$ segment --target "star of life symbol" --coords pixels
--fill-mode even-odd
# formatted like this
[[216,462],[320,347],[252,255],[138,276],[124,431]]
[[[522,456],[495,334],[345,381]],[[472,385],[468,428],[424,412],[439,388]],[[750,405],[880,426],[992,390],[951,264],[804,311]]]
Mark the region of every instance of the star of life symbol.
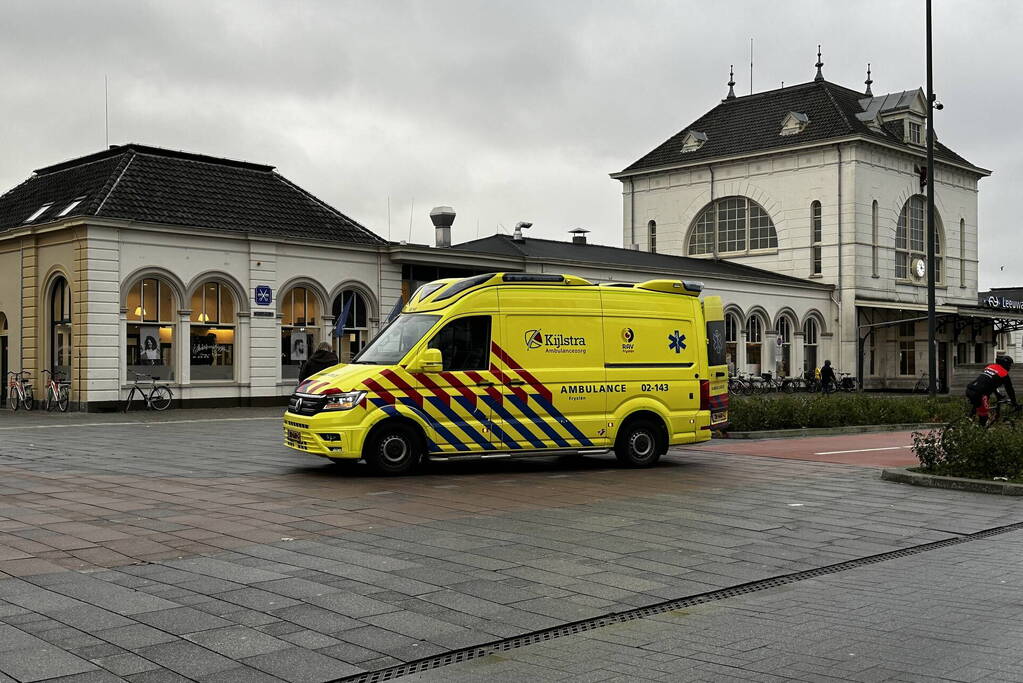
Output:
[[673,334],[668,335],[669,345],[669,350],[673,350],[677,354],[686,348],[685,340],[686,338],[684,334],[680,334],[679,330],[675,330]]

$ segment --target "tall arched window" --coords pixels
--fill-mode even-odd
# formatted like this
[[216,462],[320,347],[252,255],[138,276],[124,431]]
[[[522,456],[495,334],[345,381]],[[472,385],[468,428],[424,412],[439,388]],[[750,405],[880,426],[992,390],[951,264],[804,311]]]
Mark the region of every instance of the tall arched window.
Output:
[[816,275],[822,274],[822,210],[820,202],[815,200],[811,204],[810,214],[811,222],[811,274]]
[[878,203],[875,199],[872,203],[871,217],[872,231],[872,273],[873,277],[879,277],[879,222]]
[[235,373],[236,303],[229,287],[217,281],[206,281],[195,290],[191,300],[190,353],[191,381],[216,380],[234,380]]
[[804,372],[813,372],[818,366],[818,349],[819,327],[817,320],[814,318],[808,318],[805,322],[803,328],[804,342]]
[[[897,225],[895,273],[897,279],[910,280],[918,284],[926,284],[926,271],[921,275],[919,263],[926,264],[927,201],[923,195],[914,195],[907,200],[900,213]],[[943,283],[942,252],[942,235],[943,231],[940,216],[935,212],[934,270],[936,283]]]
[[778,375],[784,377],[788,377],[791,373],[791,355],[792,325],[790,319],[783,315],[778,321],[776,326],[776,330],[778,342]]
[[147,374],[163,380],[174,380],[174,349],[177,305],[172,287],[157,277],[145,277],[136,282],[128,289],[126,297],[127,320],[125,360],[128,372],[127,380],[132,381],[135,373]]
[[67,281],[63,276],[57,276],[51,286],[49,299],[50,313],[50,369],[61,374],[66,380],[70,380],[72,339],[71,300],[70,292]]
[[650,220],[647,225],[648,233],[648,239],[649,251],[652,253],[656,253],[657,249],[657,228],[656,221]]
[[[340,322],[343,326],[340,336],[335,335],[335,348],[341,363],[348,363],[363,348],[368,340],[368,313],[365,297],[358,291],[354,289],[345,289],[334,299],[332,310],[335,320],[335,330]],[[342,322],[339,317],[348,309],[346,319]]]
[[762,343],[764,324],[761,318],[758,314],[752,314],[749,319],[747,325],[746,352],[746,361],[750,372],[755,373],[761,373],[762,351]]
[[960,282],[960,287],[964,288],[967,286],[966,277],[966,232],[965,219],[961,218],[960,220],[959,239],[959,258],[960,272],[959,276]]
[[690,235],[688,249],[689,255],[702,255],[716,253],[723,255],[739,255],[766,249],[776,249],[778,245],[776,229],[767,212],[757,202],[745,197],[727,197],[713,201],[698,215]]
[[309,357],[319,341],[319,302],[314,292],[303,286],[298,286],[289,290],[280,300],[282,317],[281,338],[282,375],[283,379],[297,379],[301,364]]
[[725,313],[725,320],[726,363],[730,372],[735,373],[737,360],[737,350],[739,323],[738,317],[733,313]]

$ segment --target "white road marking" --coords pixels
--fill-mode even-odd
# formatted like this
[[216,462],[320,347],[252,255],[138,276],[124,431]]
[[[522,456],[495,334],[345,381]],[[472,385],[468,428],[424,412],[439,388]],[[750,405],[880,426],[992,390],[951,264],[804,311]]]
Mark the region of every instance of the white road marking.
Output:
[[863,449],[845,450],[836,451],[818,452],[814,453],[814,455],[821,455],[842,454],[868,452],[883,451],[906,449],[912,448],[912,445],[908,445],[904,446],[900,446],[884,447]]
[[127,422],[74,423],[41,425],[31,425],[8,427],[0,427],[0,431],[15,430],[59,428],[103,426],[114,426],[135,425],[148,426],[170,424],[214,422],[225,422],[259,420],[282,420],[282,417],[247,417],[245,418],[209,418],[185,420],[170,420],[143,422],[139,421]]

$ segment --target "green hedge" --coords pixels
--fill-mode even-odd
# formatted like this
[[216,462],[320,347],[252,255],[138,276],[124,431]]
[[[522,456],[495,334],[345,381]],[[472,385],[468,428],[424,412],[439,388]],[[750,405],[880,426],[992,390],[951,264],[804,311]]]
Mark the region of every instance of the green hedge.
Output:
[[1009,480],[1019,480],[1023,471],[1023,431],[1004,424],[997,424],[989,428],[982,427],[970,420],[960,419],[946,426],[913,435],[914,451],[921,463],[921,471],[931,474],[977,479],[990,479],[1003,476]]
[[738,397],[732,395],[730,405],[730,429],[736,431],[754,431],[805,428],[819,428],[866,425],[948,422],[964,415],[967,407],[964,399],[947,397],[932,399],[921,396],[884,396],[854,393],[833,394],[777,395]]

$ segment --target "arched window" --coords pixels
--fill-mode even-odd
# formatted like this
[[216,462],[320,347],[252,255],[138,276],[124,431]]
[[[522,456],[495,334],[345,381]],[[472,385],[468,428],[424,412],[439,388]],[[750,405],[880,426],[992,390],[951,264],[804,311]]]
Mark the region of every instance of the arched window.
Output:
[[71,298],[67,280],[62,276],[57,276],[51,286],[49,299],[50,325],[50,369],[62,375],[65,380],[70,380],[71,372],[72,324],[71,317]]
[[134,380],[134,373],[147,374],[163,380],[174,380],[174,349],[177,307],[173,289],[169,284],[155,277],[146,277],[137,281],[128,289],[126,297],[127,318],[125,359],[129,381]]
[[717,253],[723,255],[739,255],[766,249],[776,249],[778,245],[776,229],[768,214],[759,204],[745,197],[729,197],[716,200],[703,210],[697,218],[689,238],[688,255],[701,255]]
[[283,379],[297,379],[301,364],[309,357],[319,341],[319,302],[314,292],[303,286],[297,286],[288,291],[281,299],[281,311],[282,315],[281,340],[282,375]]
[[652,253],[656,253],[657,249],[657,228],[656,221],[650,220],[647,225],[648,233],[648,239],[649,251]]
[[965,219],[961,218],[960,220],[959,239],[959,257],[960,273],[959,277],[960,281],[960,287],[964,288],[967,286],[966,277],[966,232]]
[[730,371],[734,374],[736,370],[739,321],[738,317],[733,313],[725,313],[725,320],[726,363]]
[[804,359],[804,372],[814,372],[818,365],[818,349],[819,327],[817,320],[814,318],[808,318],[805,322],[803,327]]
[[819,276],[822,272],[822,212],[821,203],[815,200],[811,204],[810,214],[811,224],[811,274]]
[[[895,274],[897,279],[910,280],[918,284],[926,284],[926,271],[920,274],[918,263],[926,263],[927,201],[923,195],[913,195],[905,204],[901,210],[897,224]],[[936,283],[943,283],[942,252],[942,227],[940,217],[936,211],[935,216],[934,270]]]
[[776,327],[778,350],[778,357],[777,361],[778,371],[778,375],[782,377],[788,377],[791,373],[791,355],[792,325],[790,319],[783,315],[778,321]]
[[235,374],[236,303],[229,287],[217,281],[206,281],[192,293],[190,321],[190,365],[191,381],[216,380],[234,380]]
[[[339,335],[335,335],[335,348],[341,363],[348,363],[363,348],[368,340],[369,333],[367,304],[364,296],[358,291],[354,289],[345,289],[333,300],[332,309],[335,320],[336,331],[340,323],[343,327]],[[339,320],[347,307],[347,318],[343,321]]]
[[875,199],[872,203],[871,217],[872,225],[872,273],[873,277],[879,277],[879,224],[878,203]]
[[750,372],[757,374],[761,373],[762,351],[762,343],[764,324],[761,318],[758,314],[752,314],[749,319],[747,325],[746,352],[746,361]]

